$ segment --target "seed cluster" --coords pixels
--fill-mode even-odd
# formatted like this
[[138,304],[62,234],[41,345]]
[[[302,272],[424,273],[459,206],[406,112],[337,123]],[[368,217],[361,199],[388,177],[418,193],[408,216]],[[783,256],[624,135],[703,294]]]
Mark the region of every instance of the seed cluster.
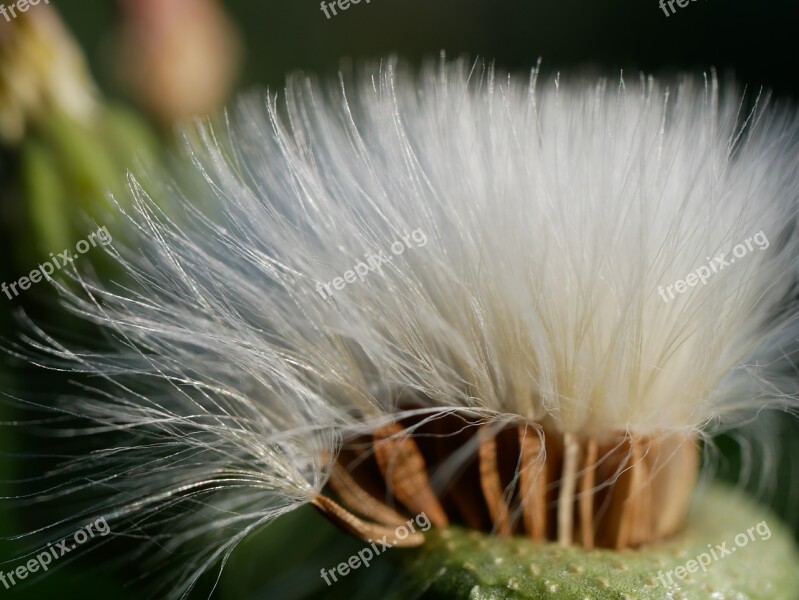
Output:
[[[321,496],[314,504],[333,521],[364,540],[404,523],[409,515],[425,513],[438,528],[454,523],[504,536],[525,535],[536,540],[555,540],[562,544],[620,549],[637,546],[669,536],[681,526],[698,469],[698,454],[693,438],[673,433],[643,437],[620,433],[601,440],[558,433],[538,423],[521,421],[512,423],[488,422],[468,414],[443,413],[435,416],[413,417],[382,427],[368,436],[355,436],[346,443],[333,469],[328,486],[331,497]],[[422,535],[400,545],[422,544]]]

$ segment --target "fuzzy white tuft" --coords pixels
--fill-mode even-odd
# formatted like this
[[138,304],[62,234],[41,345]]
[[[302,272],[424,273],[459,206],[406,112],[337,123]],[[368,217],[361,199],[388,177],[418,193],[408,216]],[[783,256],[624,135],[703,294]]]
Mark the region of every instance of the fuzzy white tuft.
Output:
[[[109,331],[119,349],[105,355],[76,354],[50,340],[40,346],[117,386],[114,394],[83,398],[69,409],[109,430],[128,433],[130,442],[87,457],[84,467],[109,469],[96,485],[114,489],[104,514],[157,522],[165,506],[188,505],[167,538],[155,540],[172,552],[201,535],[217,533],[221,542],[186,562],[174,596],[187,592],[199,574],[253,528],[307,502],[322,488],[343,436],[388,422],[400,398],[411,392],[425,408],[469,408],[495,419],[518,414],[559,431],[600,437],[615,432],[699,431],[736,426],[764,408],[796,408],[797,402],[778,366],[797,330],[794,290],[799,250],[796,218],[799,190],[796,122],[758,96],[750,110],[734,90],[720,91],[715,80],[625,81],[522,80],[460,62],[429,66],[417,77],[389,62],[329,91],[302,77],[290,81],[284,102],[244,100],[224,128],[203,127],[192,156],[206,183],[188,192],[180,216],[158,209],[141,186],[134,185],[135,209],[128,215],[138,249],[117,256],[137,282],[131,290],[87,282],[88,295],[69,297],[70,306]],[[666,303],[657,288],[669,286],[762,230],[769,242]],[[419,229],[426,239],[325,299],[316,286],[342,277],[370,253],[392,256],[391,245]]]

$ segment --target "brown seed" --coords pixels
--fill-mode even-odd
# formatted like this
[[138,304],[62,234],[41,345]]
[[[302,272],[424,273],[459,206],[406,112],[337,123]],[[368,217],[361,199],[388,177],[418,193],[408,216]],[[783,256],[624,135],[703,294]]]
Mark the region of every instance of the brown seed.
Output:
[[[600,439],[554,432],[537,423],[484,424],[477,415],[445,413],[438,418],[412,417],[377,430],[371,436],[356,437],[346,442],[331,477],[330,488],[348,508],[346,521],[338,512],[327,508],[353,532],[402,523],[404,508],[412,514],[425,513],[433,524],[440,527],[452,522],[504,535],[523,533],[534,539],[558,540],[561,544],[621,549],[655,541],[673,533],[683,522],[699,461],[694,440],[686,435],[668,434],[635,437],[623,432]],[[451,477],[452,485],[433,488],[431,480]],[[352,525],[355,513],[375,522]]]
[[402,426],[396,423],[378,429],[373,435],[375,456],[390,490],[402,504],[415,514],[425,513],[433,525],[441,527],[449,525],[449,519],[430,485],[424,458],[413,439],[406,435]]
[[364,540],[381,539],[385,535],[388,543],[400,547],[415,547],[424,543],[424,535],[419,532],[410,532],[403,540],[397,537],[395,531],[396,527],[363,521],[328,497],[321,495],[317,495],[310,504],[334,524],[348,532]]

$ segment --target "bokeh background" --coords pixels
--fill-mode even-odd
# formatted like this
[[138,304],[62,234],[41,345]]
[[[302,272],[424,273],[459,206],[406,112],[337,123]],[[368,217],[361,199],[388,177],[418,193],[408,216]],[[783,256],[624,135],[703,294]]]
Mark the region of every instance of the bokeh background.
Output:
[[[790,0],[740,1],[694,0],[667,18],[654,0],[608,0],[600,3],[587,0],[373,0],[369,5],[363,2],[329,20],[325,19],[318,0],[224,0],[223,4],[243,35],[247,56],[240,83],[244,86],[261,85],[280,86],[288,72],[298,69],[319,73],[333,73],[342,57],[381,57],[394,52],[413,61],[438,54],[442,49],[453,55],[482,56],[508,68],[528,71],[540,56],[550,68],[569,69],[579,66],[602,67],[613,73],[618,70],[655,72],[665,69],[703,71],[714,66],[723,72],[731,69],[744,81],[755,86],[764,85],[795,97],[799,89],[799,48],[796,31],[799,8]],[[104,85],[114,85],[115,71],[104,59],[103,48],[114,20],[115,5],[108,0],[54,1],[87,51],[95,74]]]
[[[102,194],[123,187],[125,168],[145,170],[180,151],[173,130],[196,109],[190,100],[203,100],[211,110],[242,90],[255,88],[279,90],[287,74],[298,70],[333,77],[342,59],[378,59],[394,53],[414,63],[441,53],[492,60],[506,70],[527,73],[540,57],[545,71],[594,70],[616,78],[622,68],[626,77],[687,71],[700,74],[716,67],[723,79],[736,79],[753,90],[770,89],[778,100],[794,107],[799,96],[799,45],[797,39],[798,5],[787,0],[696,0],[667,17],[654,0],[373,0],[326,19],[317,0],[227,0],[219,3],[191,0],[52,0],[52,4],[85,58],[101,105],[114,106],[114,126],[81,129],[50,120],[49,105],[32,115],[24,133],[4,142],[0,154],[0,280],[10,282],[31,270],[37,254],[61,250],[63,240],[86,237],[85,213],[95,219],[107,209]],[[6,352],[0,359],[0,388],[7,396],[0,409],[0,504],[0,569],[11,570],[24,541],[13,539],[16,534],[34,529],[50,517],[29,501],[7,499],[24,493],[70,449],[64,439],[24,434],[11,424],[24,416],[19,397],[46,405],[69,388],[68,377],[32,369],[13,356],[14,343],[22,330],[21,312],[77,339],[91,340],[93,334],[58,310],[51,290],[42,284],[12,301],[0,294],[0,331]],[[310,511],[301,511],[260,532],[239,547],[213,593],[213,598],[376,598],[401,593],[392,556],[380,557],[370,569],[357,571],[327,590],[318,573],[344,560],[361,545],[339,533]],[[63,559],[48,577],[35,576],[6,594],[21,598],[139,598],[135,580],[148,577],[127,557],[128,541],[119,540],[71,560]],[[797,530],[798,430],[795,418],[775,418],[772,439],[781,456],[764,470],[762,460],[746,466],[743,484],[774,509]],[[0,30],[0,114],[17,79],[53,76],[32,67],[1,42],[19,22]],[[741,441],[735,433],[718,439],[717,475],[734,481],[743,470]],[[209,576],[192,597],[207,597],[215,581]],[[221,6],[228,21],[207,5]],[[32,453],[50,455],[34,461]]]

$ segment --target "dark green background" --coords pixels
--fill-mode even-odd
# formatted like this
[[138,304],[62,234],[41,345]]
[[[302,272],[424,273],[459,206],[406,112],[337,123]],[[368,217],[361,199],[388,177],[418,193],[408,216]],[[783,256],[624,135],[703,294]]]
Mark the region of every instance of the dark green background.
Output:
[[[287,72],[296,69],[324,72],[334,70],[341,57],[381,57],[393,52],[414,60],[445,50],[451,55],[465,54],[494,59],[503,67],[528,70],[540,55],[550,68],[564,69],[580,66],[602,66],[614,72],[623,67],[628,71],[674,69],[704,70],[714,65],[721,71],[733,70],[742,80],[754,85],[766,84],[778,91],[796,96],[799,86],[797,31],[797,4],[788,0],[696,0],[667,18],[654,0],[374,0],[368,5],[365,1],[326,21],[317,0],[228,0],[224,3],[237,21],[246,41],[248,60],[242,84],[279,85]],[[112,66],[104,63],[102,50],[114,4],[106,0],[64,0],[55,2],[85,44],[99,76],[107,83],[113,80]]]

